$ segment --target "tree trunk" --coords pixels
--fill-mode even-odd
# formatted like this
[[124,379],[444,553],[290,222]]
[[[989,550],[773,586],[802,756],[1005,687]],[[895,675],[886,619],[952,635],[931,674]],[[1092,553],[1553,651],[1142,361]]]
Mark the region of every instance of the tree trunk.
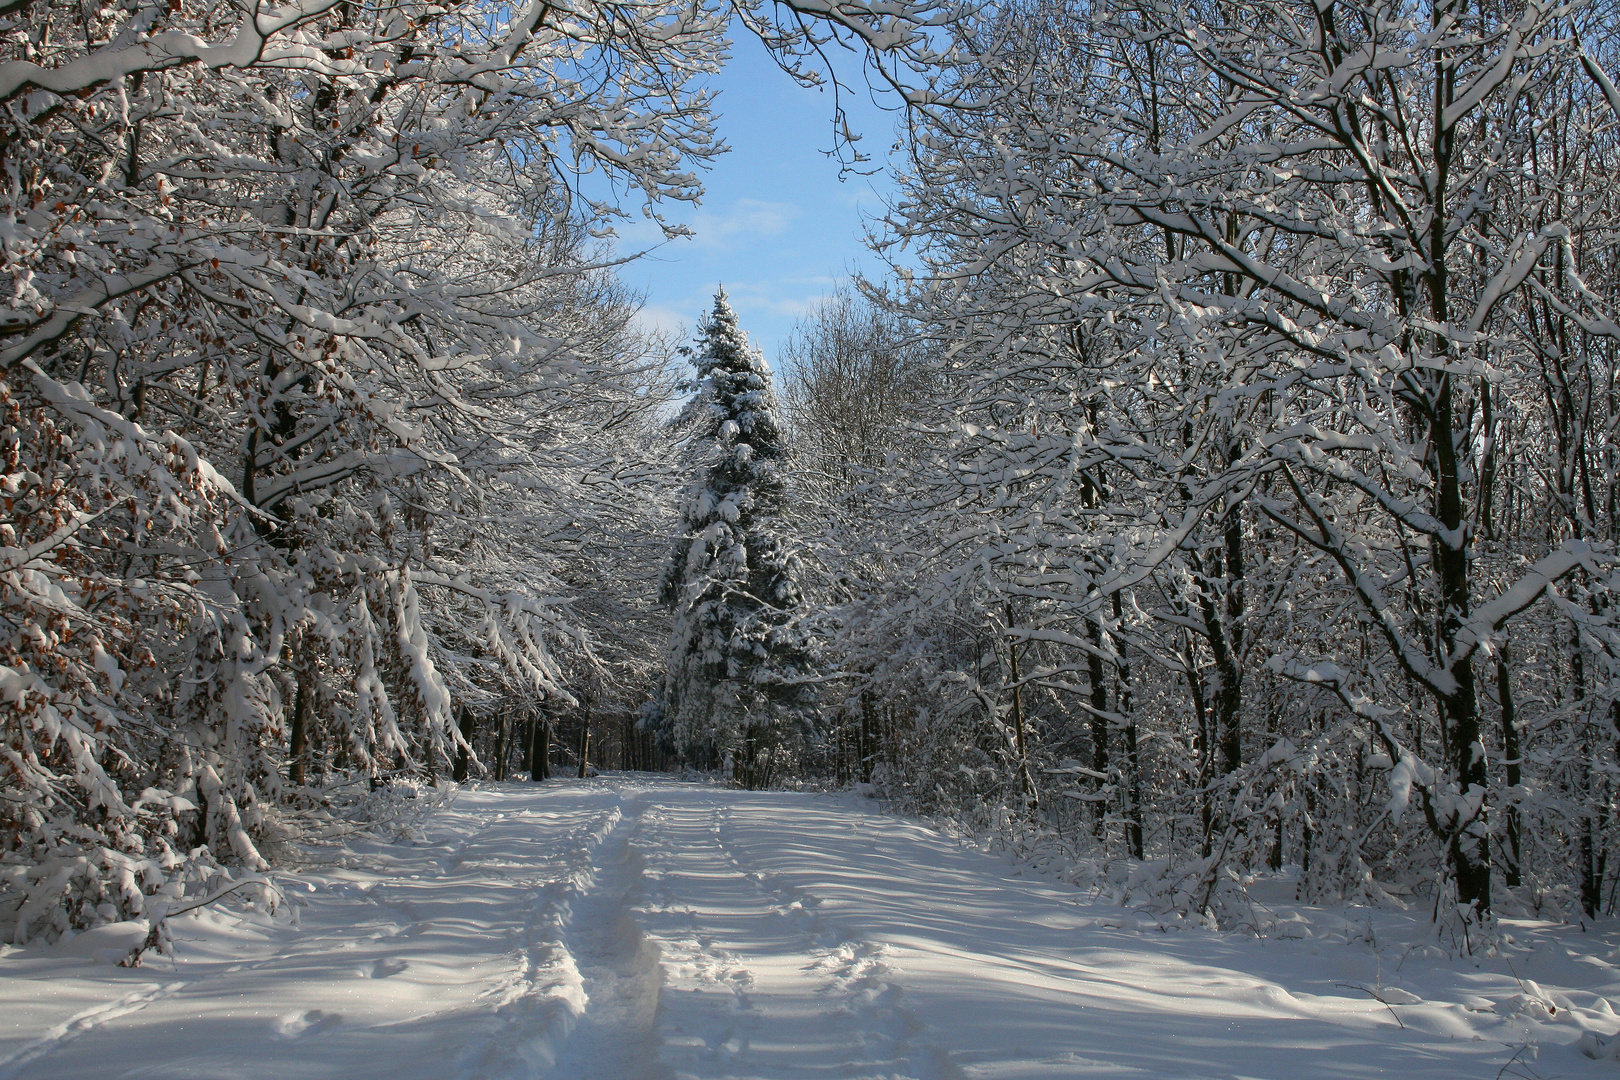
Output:
[[[1607,851],[1601,833],[1603,824],[1593,806],[1598,801],[1590,797],[1590,789],[1600,782],[1591,772],[1592,749],[1584,734],[1577,744],[1579,791],[1584,800],[1584,813],[1578,843],[1578,883],[1582,910],[1590,918],[1595,918],[1601,905],[1602,888],[1606,872]],[[1587,695],[1584,680],[1584,656],[1579,629],[1572,631],[1570,642],[1570,665],[1572,697],[1575,702],[1584,701]]]
[[1211,786],[1214,775],[1214,761],[1215,749],[1206,696],[1203,690],[1201,677],[1192,662],[1192,644],[1187,641],[1187,682],[1195,716],[1197,773],[1196,780],[1201,834],[1200,851],[1203,858],[1209,857],[1213,849],[1214,816]]
[[1304,795],[1306,812],[1301,821],[1301,872],[1302,876],[1301,887],[1304,885],[1303,876],[1310,872],[1314,843],[1314,833],[1311,826],[1316,810],[1316,801],[1314,783],[1307,778]]
[[[1453,820],[1442,823],[1449,836],[1449,851],[1459,903],[1484,919],[1491,913],[1491,870],[1487,800],[1488,782],[1471,653],[1453,660],[1449,668],[1456,687],[1450,693],[1437,695],[1444,724],[1445,749],[1452,780],[1463,798]],[[1437,473],[1436,514],[1449,535],[1432,539],[1431,550],[1440,585],[1439,639],[1444,655],[1455,657],[1459,651],[1459,638],[1470,612],[1469,547],[1461,493],[1460,469],[1455,444],[1456,438],[1451,375],[1441,374],[1431,438]]]
[[1230,513],[1225,535],[1227,568],[1224,579],[1227,593],[1223,612],[1215,603],[1210,591],[1216,579],[1200,573],[1197,594],[1206,637],[1215,663],[1216,684],[1213,695],[1214,723],[1218,774],[1223,777],[1238,771],[1242,764],[1241,717],[1242,677],[1237,654],[1241,644],[1236,622],[1242,615],[1242,598],[1239,584],[1243,571],[1241,548],[1241,523],[1235,510]]
[[294,788],[306,785],[306,768],[308,744],[310,700],[311,692],[308,673],[301,668],[297,672],[297,683],[289,743],[289,782]]
[[[1505,778],[1508,788],[1514,788],[1522,781],[1522,765],[1515,706],[1510,686],[1510,647],[1504,642],[1497,664],[1497,677],[1503,739]],[[1522,860],[1520,814],[1516,799],[1510,796],[1506,812],[1504,881],[1508,888],[1516,888],[1521,884]]]
[[[1125,787],[1126,792],[1125,805],[1127,846],[1130,856],[1140,861],[1145,857],[1143,819],[1141,805],[1141,768],[1138,744],[1138,732],[1133,713],[1133,699],[1127,649],[1122,636],[1116,634],[1115,647],[1118,658],[1117,663],[1118,688],[1115,697],[1123,722],[1127,772]],[[1123,609],[1120,595],[1116,592],[1113,597],[1113,611],[1116,621],[1122,625]]]
[[458,783],[465,783],[470,773],[471,755],[471,746],[476,730],[476,720],[470,709],[463,702],[459,708],[459,729],[462,742],[458,747],[451,779]]
[[550,773],[549,759],[551,736],[549,721],[542,720],[537,714],[531,719],[529,756],[531,781],[540,781],[549,779]]
[[590,716],[590,699],[588,695],[582,694],[582,721],[579,748],[578,778],[583,779],[587,778],[591,731]]
[[[1090,727],[1094,794],[1100,795],[1109,769],[1107,698],[1100,627],[1095,619],[1086,619],[1086,630],[1092,648],[1088,655],[1088,669],[1091,702]],[[1105,829],[1106,807],[1101,797],[1091,802],[1093,817],[1093,834],[1102,840]]]
[[[1273,826],[1273,837],[1267,857],[1267,865],[1274,872],[1281,871],[1283,863],[1283,847],[1285,836],[1285,821],[1287,814],[1285,807],[1279,806]],[[1275,687],[1268,684],[1266,697],[1267,705],[1267,719],[1266,730],[1268,742],[1274,744],[1281,728],[1281,718],[1277,707]],[[1279,795],[1283,785],[1279,781]]]
[[[1035,792],[1028,762],[1027,743],[1021,691],[1018,649],[1015,642],[1009,640],[1009,668],[1012,686],[1012,714],[1014,725],[1015,748],[1018,760],[1018,768],[1021,788],[1026,804],[1031,805],[1035,800]],[[1013,625],[1013,612],[1011,602],[1007,601],[1005,612],[1009,634]]]
[[876,738],[874,733],[877,727],[874,717],[875,708],[871,691],[862,690],[861,699],[861,722],[858,734],[857,754],[858,752],[857,775],[862,783],[870,783],[877,750],[875,746]]
[[507,780],[508,765],[507,760],[510,748],[510,707],[503,707],[497,734],[495,757],[494,778],[498,783]]

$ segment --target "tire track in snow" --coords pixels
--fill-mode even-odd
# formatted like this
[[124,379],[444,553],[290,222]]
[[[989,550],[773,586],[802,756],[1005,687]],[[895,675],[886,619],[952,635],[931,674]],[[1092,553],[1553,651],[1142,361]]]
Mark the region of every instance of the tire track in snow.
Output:
[[659,1080],[669,1074],[658,1065],[656,1019],[661,978],[658,948],[633,920],[630,906],[640,881],[642,854],[633,843],[644,805],[633,792],[618,792],[616,802],[571,854],[566,874],[537,888],[521,934],[518,972],[502,985],[486,993],[485,1002],[500,1020],[498,1030],[462,1055],[457,1073],[464,1080],[531,1080],[551,1076],[573,1080]]
[[[656,1072],[552,1070],[592,1007],[615,997],[594,987],[587,927],[596,893],[616,874],[626,894],[636,879],[630,845],[635,807],[614,786],[592,785],[578,797],[546,791],[489,792],[441,817],[427,840],[376,840],[344,858],[375,881],[334,881],[325,891],[321,923],[254,924],[244,941],[258,955],[233,962],[223,944],[233,930],[212,935],[212,953],[181,959],[182,978],[157,970],[138,982],[86,970],[84,981],[107,986],[107,996],[8,1046],[0,1059],[0,1079],[95,1075],[121,1061],[118,1048],[136,1040],[140,1075],[216,1077],[278,1072],[277,1059],[307,1064],[329,1060],[320,1045],[367,1067],[413,1075],[429,1060],[405,1047],[429,1046],[435,1074],[445,1080],[530,1080],[567,1075],[569,1080],[656,1080]],[[204,1033],[231,1027],[231,1041],[197,1046],[164,1043],[156,1033],[179,1022]],[[657,954],[640,972],[653,980],[642,999],[642,1028],[655,1035]],[[307,982],[310,996],[289,998],[281,989]],[[397,940],[411,952],[411,960],[393,954],[389,944]],[[348,977],[367,981],[345,994]],[[437,982],[448,992],[421,992]]]
[[495,1013],[497,1031],[465,1050],[454,1064],[460,1080],[533,1080],[548,1073],[556,1063],[558,1049],[586,1010],[587,998],[584,981],[567,943],[574,902],[595,883],[595,858],[623,819],[622,807],[616,803],[582,833],[582,842],[570,852],[562,876],[534,884],[518,939],[518,966],[513,975],[481,995],[480,1006]]
[[[716,943],[711,933],[704,932],[704,917],[679,896],[679,884],[688,869],[685,864],[702,855],[701,847],[682,845],[671,848],[670,832],[677,827],[670,808],[655,808],[645,814],[655,840],[648,848],[649,867],[644,874],[642,911],[649,920],[662,924],[660,940],[665,966],[666,995],[673,996],[680,1017],[672,1024],[665,1023],[664,1048],[685,1067],[730,1062],[746,1052],[763,1015],[752,999],[754,975],[733,952]],[[683,1068],[678,1074],[682,1077],[694,1075]]]
[[584,1007],[557,1058],[556,1075],[572,1080],[658,1080],[671,1074],[658,1060],[657,1019],[663,972],[660,949],[635,920],[632,905],[639,893],[645,857],[635,841],[646,805],[633,789],[621,794],[622,813],[596,850],[596,872],[588,888],[571,902],[565,945],[574,959],[584,994]]
[[818,912],[819,899],[750,865],[729,838],[731,810],[698,800],[672,800],[646,814],[650,848],[645,919],[663,941],[667,972],[664,1048],[680,1078],[882,1077],[886,1080],[953,1080],[964,1075],[948,1056],[920,1038],[925,1029],[909,1009],[886,946],[848,938]]
[[811,962],[806,967],[823,977],[817,993],[829,1001],[831,1015],[846,1020],[866,1054],[865,1064],[887,1068],[904,1067],[906,1072],[892,1074],[899,1080],[959,1080],[966,1075],[946,1051],[921,1039],[927,1028],[909,1007],[904,987],[896,979],[900,973],[887,961],[895,952],[889,945],[847,936],[820,915],[821,898],[785,882],[745,860],[730,837],[735,809],[724,807],[715,810],[713,832],[717,845],[738,872],[775,900],[776,910],[799,926]]

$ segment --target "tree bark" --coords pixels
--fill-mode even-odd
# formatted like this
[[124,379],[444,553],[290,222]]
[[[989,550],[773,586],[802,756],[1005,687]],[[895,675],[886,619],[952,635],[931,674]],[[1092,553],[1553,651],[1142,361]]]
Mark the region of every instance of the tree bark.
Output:
[[[1143,819],[1141,805],[1141,772],[1137,726],[1134,720],[1130,670],[1126,645],[1122,636],[1115,634],[1118,686],[1115,697],[1119,712],[1122,716],[1127,772],[1125,779],[1125,807],[1127,848],[1131,857],[1141,861],[1145,856]],[[1120,593],[1113,594],[1113,612],[1117,623],[1123,623],[1123,609]]]
[[452,779],[459,784],[467,781],[470,772],[471,758],[471,745],[476,732],[476,720],[471,710],[464,703],[459,706],[459,729],[463,743],[458,747],[452,775]]
[[[1035,795],[1032,777],[1029,770],[1025,724],[1022,702],[1018,650],[1015,642],[1009,640],[1009,669],[1012,686],[1012,714],[1014,725],[1014,735],[1021,789],[1027,805],[1034,802]],[[1012,632],[1013,621],[1012,603],[1008,600],[1005,610],[1008,632]]]
[[590,720],[590,696],[582,693],[582,727],[579,746],[579,757],[578,778],[583,779],[587,778],[591,731]]
[[[1487,806],[1488,784],[1471,649],[1459,649],[1459,639],[1471,608],[1469,523],[1465,514],[1458,442],[1470,436],[1471,423],[1458,424],[1455,396],[1456,376],[1444,369],[1429,384],[1433,391],[1424,403],[1430,410],[1428,433],[1434,481],[1434,508],[1445,533],[1431,538],[1431,552],[1439,584],[1438,643],[1455,685],[1449,693],[1438,694],[1449,768],[1461,800],[1454,819],[1443,823],[1450,836],[1450,855],[1459,904],[1485,919],[1491,914],[1491,868]],[[1450,324],[1447,222],[1450,218],[1448,182],[1457,149],[1455,127],[1443,118],[1456,97],[1457,64],[1442,48],[1435,49],[1433,71],[1433,189],[1423,282],[1428,292],[1429,313],[1438,327]],[[1437,357],[1452,361],[1450,343],[1439,337],[1435,341]],[[1432,19],[1450,18],[1436,7]]]
[[507,760],[510,750],[510,732],[511,720],[509,707],[503,707],[497,733],[495,757],[494,778],[498,783],[507,780],[508,764]]
[[1444,654],[1451,659],[1450,670],[1455,688],[1448,694],[1437,694],[1445,727],[1446,757],[1463,803],[1455,820],[1444,823],[1450,835],[1450,857],[1460,903],[1485,919],[1491,912],[1491,867],[1486,796],[1488,780],[1478,709],[1472,656],[1458,644],[1470,607],[1469,557],[1455,438],[1451,376],[1445,373],[1442,377],[1431,435],[1438,475],[1437,515],[1449,535],[1434,538],[1431,548],[1440,584],[1439,640]]
[[[1100,796],[1109,768],[1107,697],[1100,627],[1095,619],[1086,619],[1086,631],[1092,648],[1088,655],[1088,672],[1091,702],[1090,726],[1094,793]],[[1106,808],[1100,797],[1092,802],[1093,834],[1100,839],[1104,836]]]
[[[1509,646],[1504,642],[1497,662],[1497,679],[1503,739],[1505,778],[1508,787],[1515,787],[1522,782],[1522,765],[1515,706],[1511,691],[1510,676],[1511,663]],[[1506,857],[1504,880],[1508,888],[1517,888],[1521,883],[1522,861],[1520,812],[1515,801],[1510,797],[1506,813],[1504,844]]]
[[303,787],[307,781],[308,733],[311,689],[309,683],[310,675],[300,667],[296,674],[297,683],[289,743],[289,783],[295,787]]
[[550,773],[549,759],[551,736],[549,721],[543,721],[539,715],[535,715],[530,721],[530,739],[529,756],[531,781],[540,781],[549,779]]

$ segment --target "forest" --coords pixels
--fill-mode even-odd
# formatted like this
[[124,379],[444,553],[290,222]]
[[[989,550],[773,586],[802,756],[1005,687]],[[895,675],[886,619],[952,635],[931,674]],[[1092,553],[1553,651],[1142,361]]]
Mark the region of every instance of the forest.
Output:
[[[1131,904],[1239,925],[1254,875],[1294,867],[1299,901],[1415,904],[1464,946],[1507,916],[1583,921],[1614,914],[1620,885],[1620,7],[1608,0],[528,0],[0,0],[0,917],[0,941],[45,941],[224,889],[339,828],[391,785],[686,769],[747,788],[870,789],[895,809],[1092,870]],[[645,331],[613,230],[695,202],[725,136],[707,83],[742,34],[763,40],[790,79],[826,83],[828,52],[859,58],[869,84],[899,104],[896,194],[871,235],[885,266],[828,297],[767,360],[721,292],[690,341]]]

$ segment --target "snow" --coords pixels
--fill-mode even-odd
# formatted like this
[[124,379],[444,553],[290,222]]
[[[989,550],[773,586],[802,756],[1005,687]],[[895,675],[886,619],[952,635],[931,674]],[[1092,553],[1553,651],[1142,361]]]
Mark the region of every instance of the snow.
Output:
[[1454,959],[1439,949],[1422,910],[1320,909],[1292,903],[1289,877],[1261,878],[1249,892],[1272,929],[1262,940],[1125,909],[914,822],[892,817],[861,795],[743,792],[636,773],[587,780],[465,787],[394,836],[355,839],[319,864],[273,875],[288,899],[274,914],[216,905],[173,920],[174,953],[129,970],[110,963],[140,939],[143,923],[118,923],[53,946],[10,947],[0,954],[0,1080],[311,1080],[328,1077],[798,1080],[802,1078],[1011,1080],[1015,1078],[1450,1078],[1510,1075],[1611,1076],[1617,1051],[1620,943],[1614,931],[1505,919],[1501,956]]

